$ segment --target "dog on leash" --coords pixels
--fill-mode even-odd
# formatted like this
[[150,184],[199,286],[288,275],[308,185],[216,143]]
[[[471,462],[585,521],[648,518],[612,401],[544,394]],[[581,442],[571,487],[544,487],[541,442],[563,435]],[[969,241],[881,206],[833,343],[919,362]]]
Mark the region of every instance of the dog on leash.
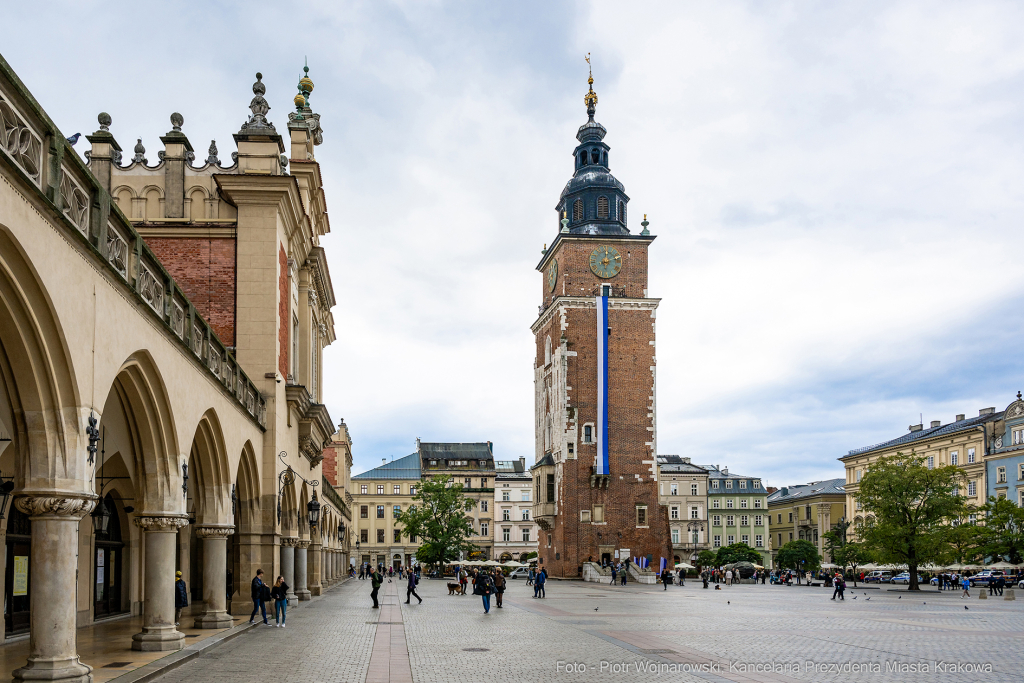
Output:
[[459,583],[446,583],[449,591],[449,595],[461,594],[461,587]]

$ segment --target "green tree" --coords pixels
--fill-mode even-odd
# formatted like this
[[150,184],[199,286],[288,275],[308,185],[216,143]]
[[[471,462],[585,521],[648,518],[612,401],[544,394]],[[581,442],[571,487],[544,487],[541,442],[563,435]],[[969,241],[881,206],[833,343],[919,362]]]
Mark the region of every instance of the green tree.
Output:
[[848,567],[853,575],[855,588],[857,584],[857,570],[858,566],[868,563],[873,559],[872,554],[863,543],[852,542],[848,542],[836,549],[832,556],[833,562],[841,566],[845,571]]
[[1018,564],[1024,561],[1024,508],[1018,507],[1011,499],[990,497],[988,502],[982,509],[985,513],[985,526],[981,528],[980,541],[981,551],[984,556],[991,557],[995,562],[1006,557],[1011,564]]
[[942,532],[942,538],[945,545],[940,557],[943,564],[951,563],[971,564],[979,560],[983,555],[982,547],[985,538],[986,528],[972,523],[961,523],[957,524],[949,524]]
[[882,457],[869,467],[861,482],[856,498],[868,515],[869,522],[862,529],[863,541],[879,561],[886,563],[907,564],[909,571],[909,590],[918,590],[918,566],[940,560],[946,548],[944,537],[949,530],[949,522],[964,517],[967,509],[964,499],[956,493],[965,485],[962,470],[954,466],[927,468],[924,458],[912,453]]
[[806,540],[799,539],[787,542],[779,550],[777,557],[777,563],[781,568],[798,570],[813,571],[820,568],[820,557],[814,544]]
[[715,564],[720,567],[724,565],[742,561],[745,561],[757,564],[761,564],[763,558],[759,552],[745,543],[740,542],[719,548],[715,560]]
[[702,569],[711,566],[715,566],[717,557],[715,552],[707,549],[699,551],[697,558],[698,566]]
[[415,503],[396,517],[396,524],[401,525],[401,534],[406,537],[414,536],[421,539],[421,544],[416,554],[417,560],[429,565],[441,565],[458,559],[461,553],[470,553],[478,549],[467,539],[474,534],[472,519],[466,516],[476,505],[476,501],[462,494],[463,488],[461,484],[455,484],[451,476],[443,475],[421,482],[414,498]]

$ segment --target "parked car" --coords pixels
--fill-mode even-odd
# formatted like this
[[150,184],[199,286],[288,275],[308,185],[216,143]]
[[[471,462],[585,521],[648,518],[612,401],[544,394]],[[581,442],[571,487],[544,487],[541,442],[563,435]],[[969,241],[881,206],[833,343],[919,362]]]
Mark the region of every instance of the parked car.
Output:
[[1001,577],[1006,579],[1006,574],[1001,570],[987,570],[979,572],[978,574],[969,577],[970,585],[973,586],[988,586],[990,582],[995,580]]
[[519,567],[511,571],[508,576],[509,579],[527,578],[529,573],[529,569],[524,567]]
[[892,577],[892,573],[890,571],[882,570],[877,570],[869,573],[864,579],[864,583],[886,583],[890,581]]
[[[900,584],[909,585],[910,576],[909,572],[903,572],[898,575],[890,579],[890,583],[895,584]],[[918,575],[918,585],[925,585],[925,579],[920,575]]]

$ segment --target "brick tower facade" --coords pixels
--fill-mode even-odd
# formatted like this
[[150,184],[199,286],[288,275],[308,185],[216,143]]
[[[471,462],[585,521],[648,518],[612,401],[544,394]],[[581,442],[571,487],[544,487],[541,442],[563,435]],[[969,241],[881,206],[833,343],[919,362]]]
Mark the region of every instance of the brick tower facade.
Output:
[[655,369],[655,313],[660,300],[648,297],[648,248],[654,239],[645,228],[638,236],[629,233],[626,220],[627,197],[623,185],[609,173],[605,128],[594,120],[597,98],[592,87],[585,97],[589,118],[576,135],[580,143],[574,152],[575,172],[557,203],[561,230],[537,267],[543,277],[541,312],[532,327],[536,339],[535,388],[536,465],[532,468],[535,491],[534,516],[541,527],[538,552],[541,562],[553,576],[578,577],[584,562],[645,557],[656,571],[661,558],[671,558],[667,513],[659,506],[656,432]]

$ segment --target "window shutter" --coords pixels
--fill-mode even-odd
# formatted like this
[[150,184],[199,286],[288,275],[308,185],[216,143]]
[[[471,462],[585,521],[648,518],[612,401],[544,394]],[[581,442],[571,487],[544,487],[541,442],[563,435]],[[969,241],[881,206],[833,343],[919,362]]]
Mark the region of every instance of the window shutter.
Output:
[[583,220],[583,204],[582,199],[577,199],[573,204],[573,222],[578,222]]
[[603,218],[605,219],[609,217],[609,199],[605,196],[599,196],[597,206],[598,218]]

